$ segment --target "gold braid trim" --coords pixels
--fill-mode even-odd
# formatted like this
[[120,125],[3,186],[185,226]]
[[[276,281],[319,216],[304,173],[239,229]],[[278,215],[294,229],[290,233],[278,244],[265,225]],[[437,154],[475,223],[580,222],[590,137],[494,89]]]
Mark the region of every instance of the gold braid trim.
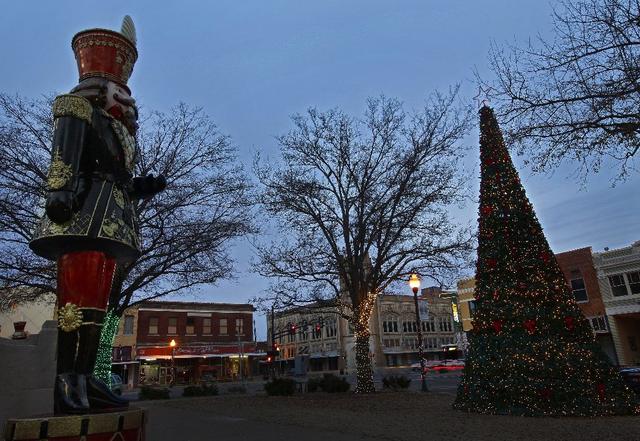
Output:
[[54,118],[66,116],[71,116],[85,121],[90,124],[92,118],[93,108],[89,100],[79,95],[67,94],[58,96],[54,101],[52,110]]
[[48,190],[58,190],[63,188],[69,181],[73,175],[72,167],[64,162],[61,157],[58,150],[54,155],[49,171],[47,181]]
[[66,305],[58,309],[58,324],[61,329],[65,332],[70,332],[75,330],[79,328],[82,324],[83,315],[81,310],[75,305],[71,303],[66,303]]

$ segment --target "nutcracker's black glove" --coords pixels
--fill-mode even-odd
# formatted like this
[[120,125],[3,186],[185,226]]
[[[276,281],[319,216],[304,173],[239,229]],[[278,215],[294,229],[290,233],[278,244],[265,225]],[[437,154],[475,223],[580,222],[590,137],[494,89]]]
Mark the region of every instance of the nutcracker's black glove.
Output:
[[70,220],[75,210],[75,202],[74,193],[70,191],[66,191],[53,191],[48,194],[45,208],[48,218],[52,221],[58,224],[62,224]]
[[143,177],[135,177],[132,181],[132,189],[129,196],[133,199],[145,199],[153,196],[166,188],[166,180],[164,176],[160,175],[156,177],[152,175],[148,175]]

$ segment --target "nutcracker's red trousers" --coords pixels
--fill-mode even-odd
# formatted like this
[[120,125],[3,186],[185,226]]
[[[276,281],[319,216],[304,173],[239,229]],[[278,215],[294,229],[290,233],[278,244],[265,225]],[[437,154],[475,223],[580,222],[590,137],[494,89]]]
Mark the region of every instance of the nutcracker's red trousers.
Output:
[[96,251],[81,251],[64,254],[58,258],[57,289],[58,304],[61,308],[70,302],[81,309],[94,309],[102,311],[106,311],[112,284],[116,263],[115,259],[102,252]]

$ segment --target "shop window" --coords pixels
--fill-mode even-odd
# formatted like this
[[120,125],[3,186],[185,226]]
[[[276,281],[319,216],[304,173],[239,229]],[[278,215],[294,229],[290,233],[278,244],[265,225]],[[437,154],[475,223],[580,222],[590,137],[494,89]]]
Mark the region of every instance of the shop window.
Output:
[[170,335],[177,335],[177,318],[175,317],[169,317],[168,320],[168,324],[167,333]]
[[609,280],[612,291],[613,296],[624,296],[628,295],[628,293],[624,278],[622,274],[609,276]]
[[627,277],[629,284],[630,289],[632,294],[640,294],[640,272],[634,272],[630,273],[627,273]]
[[572,271],[571,277],[570,284],[575,300],[580,303],[588,302],[588,297],[584,281],[580,272],[581,271]]
[[209,318],[203,318],[202,323],[202,334],[205,335],[211,335],[211,319]]
[[151,335],[158,335],[158,321],[159,321],[158,317],[150,317],[149,320],[148,334]]
[[194,335],[195,333],[195,318],[193,317],[189,317],[187,318],[186,329],[186,334],[190,335]]
[[636,352],[638,351],[638,345],[636,336],[629,335],[628,337],[629,347],[631,351]]
[[244,335],[244,326],[243,328],[244,320],[242,319],[236,319],[236,335]]
[[228,335],[227,323],[227,319],[226,318],[224,319],[220,319],[219,324],[219,334],[222,335]]
[[124,336],[125,335],[133,335],[134,331],[134,316],[132,315],[125,315],[123,331]]

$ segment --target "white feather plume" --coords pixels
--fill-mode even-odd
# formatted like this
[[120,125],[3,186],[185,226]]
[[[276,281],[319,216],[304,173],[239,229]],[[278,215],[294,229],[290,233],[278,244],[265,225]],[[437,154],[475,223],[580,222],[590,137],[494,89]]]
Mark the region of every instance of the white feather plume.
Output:
[[135,26],[132,19],[129,15],[125,15],[122,22],[121,34],[135,45],[136,45],[137,41],[136,32]]

